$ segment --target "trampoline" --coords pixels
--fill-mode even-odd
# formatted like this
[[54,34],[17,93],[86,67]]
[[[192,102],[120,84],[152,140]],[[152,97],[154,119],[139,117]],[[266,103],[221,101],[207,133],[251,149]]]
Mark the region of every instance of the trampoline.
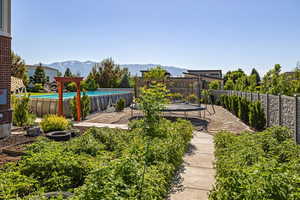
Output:
[[[201,111],[206,110],[206,108],[198,105],[189,104],[181,103],[179,104],[170,104],[166,105],[164,109],[160,110],[163,112],[183,112],[186,119],[188,116],[188,112],[195,111],[199,111],[199,115],[201,119]],[[130,106],[131,110],[131,117],[133,117],[133,111],[136,110],[140,110],[138,104],[133,104]]]

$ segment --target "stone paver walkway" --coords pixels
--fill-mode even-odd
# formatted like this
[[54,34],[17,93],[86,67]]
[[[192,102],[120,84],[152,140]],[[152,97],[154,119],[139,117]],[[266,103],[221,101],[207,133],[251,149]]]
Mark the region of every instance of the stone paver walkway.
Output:
[[126,129],[124,130],[128,129],[128,125],[126,124],[111,124],[99,123],[83,122],[79,122],[74,124],[74,127],[85,127],[90,128],[88,127],[102,128],[106,127],[109,128],[113,128]]
[[179,191],[170,195],[170,200],[207,200],[209,191],[212,189],[214,182],[215,171],[213,167],[214,157],[214,151],[213,136],[203,132],[194,132],[194,136],[191,142],[191,147],[189,151],[184,158],[184,170],[181,175],[183,180],[181,184],[183,188]]

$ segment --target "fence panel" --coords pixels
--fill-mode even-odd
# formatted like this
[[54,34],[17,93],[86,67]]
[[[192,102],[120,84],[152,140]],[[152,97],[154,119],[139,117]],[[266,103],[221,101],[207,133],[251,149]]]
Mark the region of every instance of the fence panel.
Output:
[[282,96],[281,101],[281,125],[286,126],[295,131],[295,127],[296,119],[295,120],[296,112],[296,105],[295,101],[296,99],[294,97]]

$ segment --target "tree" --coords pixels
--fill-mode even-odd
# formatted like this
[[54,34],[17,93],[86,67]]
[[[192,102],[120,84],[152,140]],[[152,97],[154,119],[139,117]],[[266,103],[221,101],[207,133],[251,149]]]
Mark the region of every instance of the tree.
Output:
[[150,80],[161,81],[166,79],[167,77],[167,71],[160,66],[156,66],[158,67],[155,67],[146,72],[145,71],[144,77],[146,80]]
[[248,80],[249,86],[248,84],[247,90],[251,92],[256,92],[257,90],[257,85],[258,87],[257,82],[258,84],[257,79],[257,77],[255,73],[253,74],[249,76],[248,75]]
[[68,68],[67,68],[64,74],[64,77],[73,77],[73,75],[70,69]]
[[287,95],[292,95],[293,91],[292,85],[290,80],[289,79],[288,75],[281,73],[281,67],[279,64],[275,64],[274,68],[268,71],[264,77],[261,85],[261,90],[263,93],[267,93],[276,95],[280,94]]
[[125,74],[124,74],[120,83],[120,88],[130,88],[129,74],[127,73]]
[[225,74],[224,78],[224,82],[226,85],[227,80],[232,80],[235,84],[236,82],[240,77],[245,76],[246,76],[245,72],[241,69],[239,68],[238,70],[234,71],[229,71]]
[[31,78],[30,76],[30,81],[35,84],[42,84],[44,87],[44,85],[47,81],[47,77],[46,76],[43,68],[41,62],[39,66],[38,65],[33,76]]
[[251,72],[251,76],[254,75],[256,76],[256,86],[258,86],[260,84],[261,80],[260,76],[258,72],[254,67]]
[[215,81],[211,81],[208,86],[210,90],[211,89],[216,90],[221,89],[221,82],[217,80],[213,80]]
[[224,90],[233,90],[234,88],[234,84],[233,80],[229,79],[230,80],[227,80],[224,86]]
[[124,74],[128,73],[128,69],[127,68],[121,69],[119,65],[114,63],[115,62],[111,59],[113,58],[106,58],[108,59],[104,59],[101,63],[96,64],[93,68],[89,76],[93,78],[94,78],[99,86],[103,88],[114,88],[119,87],[119,85],[120,81]]
[[12,65],[11,66],[11,76],[13,76],[22,79],[23,82],[25,86],[27,86],[29,81],[28,78],[26,66],[25,61],[19,56],[12,51],[11,54]]
[[247,76],[245,75],[241,76],[236,80],[236,81],[234,85],[234,90],[240,91],[244,91],[246,90],[248,86],[248,83]]

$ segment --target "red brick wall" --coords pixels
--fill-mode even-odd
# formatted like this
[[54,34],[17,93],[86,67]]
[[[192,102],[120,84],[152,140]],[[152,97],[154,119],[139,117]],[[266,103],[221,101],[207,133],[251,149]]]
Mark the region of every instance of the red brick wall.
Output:
[[0,105],[0,113],[4,113],[4,118],[1,120],[0,118],[0,124],[4,124],[9,123],[11,122],[11,118],[10,101],[10,96],[11,76],[11,58],[10,54],[11,50],[11,38],[2,36],[0,36],[0,89],[7,89],[8,94],[7,105]]

